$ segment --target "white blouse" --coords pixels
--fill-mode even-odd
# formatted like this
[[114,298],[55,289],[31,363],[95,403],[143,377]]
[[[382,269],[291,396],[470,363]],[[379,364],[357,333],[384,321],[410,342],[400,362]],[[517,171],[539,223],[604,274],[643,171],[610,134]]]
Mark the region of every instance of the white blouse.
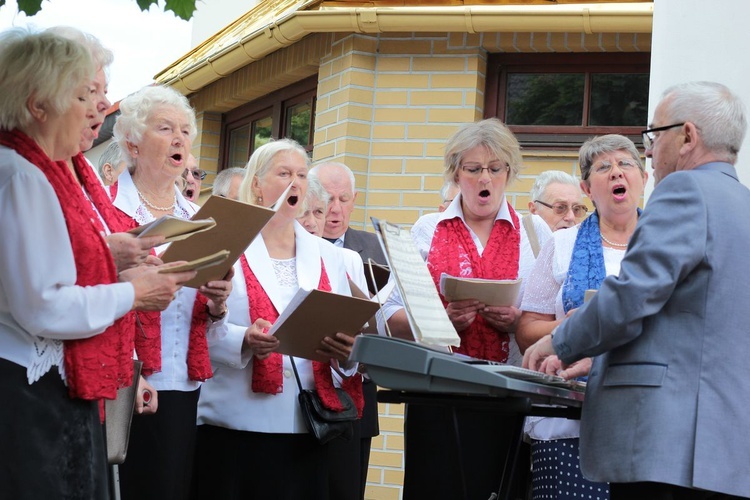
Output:
[[[521,306],[523,311],[554,315],[557,320],[565,317],[562,299],[562,286],[567,276],[579,227],[575,227],[556,231],[540,252],[536,264],[528,277],[526,289]],[[576,420],[538,417],[528,417],[526,421],[526,432],[534,440],[545,440],[575,438],[579,437],[580,422]],[[606,275],[619,275],[620,267],[625,251],[603,246],[603,253]]]
[[[161,354],[162,369],[145,378],[158,390],[193,391],[201,386],[201,382],[188,379],[187,357],[192,316],[197,289],[184,287],[177,292],[176,297],[165,310],[161,312]],[[119,186],[113,204],[134,219],[141,225],[153,221],[154,217],[145,205],[141,202],[129,171],[125,170],[118,178]],[[179,190],[175,187],[178,206],[174,213],[175,216],[188,219],[200,208],[183,197]],[[218,327],[223,320],[219,322],[208,321],[206,334],[209,340],[219,332]],[[167,249],[168,243],[155,249],[158,255]]]
[[[434,234],[438,223],[443,220],[459,217],[465,224],[465,220],[461,205],[461,195],[460,193],[443,213],[423,215],[414,225],[411,232],[412,238],[423,259],[427,259]],[[525,279],[533,267],[535,259],[525,228],[521,223],[521,235],[518,278],[522,279],[521,288],[516,306],[520,306],[525,287]],[[383,316],[387,319],[404,307],[403,298],[395,286],[393,291],[383,305]],[[551,237],[552,233],[548,226],[540,216],[534,215],[532,219],[541,246]],[[507,364],[521,366],[522,357],[515,341],[515,336],[511,334],[510,352]],[[504,198],[495,220],[503,219],[513,223],[506,197]],[[479,254],[482,255],[484,248],[479,238],[470,227],[466,225]]]
[[61,341],[67,339],[88,338],[102,332],[131,309],[135,299],[135,290],[129,282],[87,287],[75,286],[77,277],[74,257],[61,206],[53,189],[42,172],[11,149],[0,146],[0,213],[5,221],[0,246],[0,357],[26,367],[29,384],[34,382],[56,365],[62,369],[63,354]]

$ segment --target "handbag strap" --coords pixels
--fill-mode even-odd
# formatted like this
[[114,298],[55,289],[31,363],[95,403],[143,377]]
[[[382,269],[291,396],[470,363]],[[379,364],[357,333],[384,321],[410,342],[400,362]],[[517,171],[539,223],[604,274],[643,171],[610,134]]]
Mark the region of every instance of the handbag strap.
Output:
[[297,383],[299,390],[301,394],[303,390],[301,383],[300,376],[299,378],[298,372],[294,359],[294,357],[290,356],[289,356]]

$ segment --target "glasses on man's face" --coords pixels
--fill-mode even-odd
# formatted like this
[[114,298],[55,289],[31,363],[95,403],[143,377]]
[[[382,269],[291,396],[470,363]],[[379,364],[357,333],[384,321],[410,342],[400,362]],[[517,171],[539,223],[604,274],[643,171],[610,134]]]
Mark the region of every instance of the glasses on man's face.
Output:
[[683,122],[645,130],[641,132],[645,149],[651,149],[654,142],[659,136],[656,132],[664,131],[673,128],[685,125],[685,122]]
[[508,163],[497,161],[495,162],[491,162],[485,166],[479,163],[467,163],[460,165],[461,170],[470,177],[480,177],[485,169],[491,177],[497,177],[510,170]]
[[[609,173],[612,169],[613,163],[607,161],[603,161],[592,166],[590,172],[599,175],[604,175]],[[626,159],[616,161],[617,167],[623,172],[633,171],[635,169],[640,167],[634,160]]]
[[204,180],[207,175],[207,172],[201,169],[185,169],[184,173],[183,171],[182,177],[187,178],[188,173],[192,174],[193,178],[196,180]]
[[580,204],[573,205],[571,206],[565,203],[559,202],[552,204],[547,203],[540,200],[535,200],[533,201],[553,210],[556,215],[563,215],[567,214],[571,209],[575,217],[579,219],[584,217],[588,211],[588,207],[584,205]]

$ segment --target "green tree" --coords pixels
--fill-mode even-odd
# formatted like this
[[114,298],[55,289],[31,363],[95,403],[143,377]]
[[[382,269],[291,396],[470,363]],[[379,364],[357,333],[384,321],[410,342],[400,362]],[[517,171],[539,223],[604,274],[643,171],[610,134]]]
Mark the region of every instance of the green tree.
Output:
[[[164,11],[171,11],[180,18],[187,21],[192,17],[196,9],[196,0],[165,0]],[[24,13],[28,16],[34,16],[41,10],[42,0],[18,0],[18,5],[19,11]],[[142,11],[148,10],[151,5],[158,5],[158,0],[134,0]],[[6,0],[0,0],[0,7],[5,6]]]

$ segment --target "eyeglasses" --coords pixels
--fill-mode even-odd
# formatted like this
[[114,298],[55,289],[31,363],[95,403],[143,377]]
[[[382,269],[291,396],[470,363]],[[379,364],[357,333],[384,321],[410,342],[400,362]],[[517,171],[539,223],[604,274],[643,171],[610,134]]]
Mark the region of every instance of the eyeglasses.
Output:
[[491,177],[497,177],[510,170],[510,166],[508,164],[497,161],[498,162],[492,162],[485,166],[479,163],[469,163],[460,165],[461,170],[469,176],[479,178],[486,169]]
[[[592,172],[596,174],[604,175],[610,172],[613,166],[612,162],[605,161],[592,166],[590,170],[590,174]],[[624,159],[624,160],[617,160],[617,166],[620,170],[624,172],[631,171],[636,168],[640,168],[638,164],[633,160]]]
[[184,173],[183,171],[182,177],[187,178],[188,173],[192,174],[193,178],[196,180],[204,180],[207,175],[207,172],[201,169],[189,170],[191,169],[185,169]]
[[645,149],[651,149],[654,142],[658,137],[654,132],[658,132],[685,125],[685,122],[670,125],[644,130],[641,132]]
[[535,200],[533,201],[553,210],[556,215],[563,215],[567,214],[569,210],[572,210],[575,217],[578,218],[583,218],[588,211],[588,207],[584,205],[580,204],[574,205],[572,207],[567,204],[559,202],[553,204],[549,204],[540,200]]

